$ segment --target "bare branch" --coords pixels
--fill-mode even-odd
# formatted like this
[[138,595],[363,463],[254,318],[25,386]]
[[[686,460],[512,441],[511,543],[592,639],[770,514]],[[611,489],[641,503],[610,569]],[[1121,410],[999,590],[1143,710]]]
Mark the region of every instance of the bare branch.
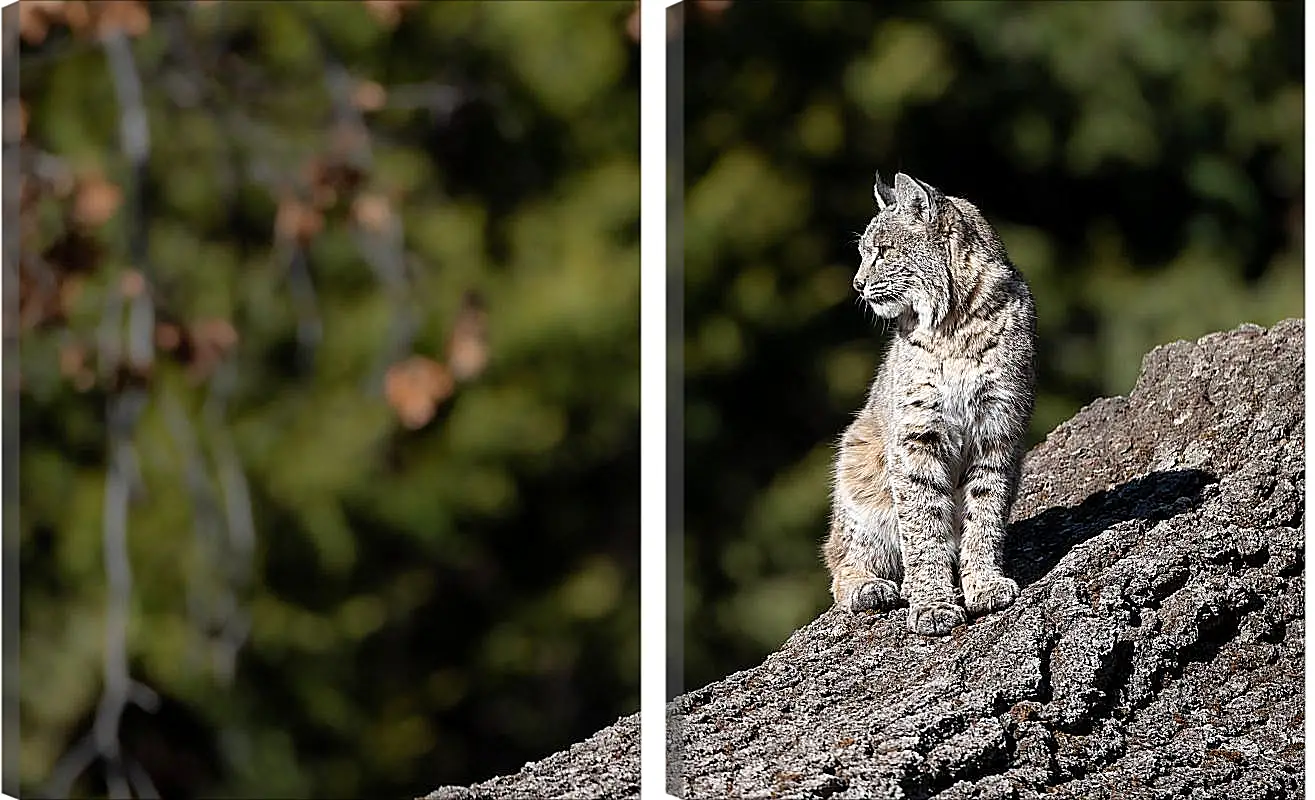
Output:
[[[162,406],[171,435],[185,465],[184,472],[192,507],[193,523],[193,542],[201,557],[191,561],[188,568],[187,595],[187,609],[199,642],[208,636],[214,613],[209,597],[210,592],[198,571],[211,567],[219,552],[222,522],[219,509],[204,460],[201,455],[192,424],[173,392],[166,392],[162,397]],[[198,658],[200,653],[193,650],[193,657]]]
[[70,796],[74,782],[95,760],[98,754],[95,742],[90,734],[83,737],[56,762],[42,792],[44,796],[61,798]]
[[[384,378],[390,365],[404,357],[411,349],[418,322],[406,270],[405,237],[400,215],[393,209],[387,207],[373,226],[357,224],[354,236],[358,249],[383,287],[394,308],[390,321],[390,331],[369,378],[367,391],[378,393],[383,391]],[[358,82],[338,59],[324,36],[311,20],[310,25],[316,36],[324,65],[325,85],[334,109],[334,124],[351,130],[350,142],[356,145],[351,155],[363,170],[368,170],[373,161],[372,133],[353,96]]]
[[237,653],[245,642],[250,630],[249,614],[238,598],[248,590],[254,569],[255,525],[247,480],[226,425],[223,424],[224,411],[236,377],[233,364],[229,362],[220,367],[211,382],[211,390],[203,411],[211,433],[212,449],[224,506],[224,516],[228,535],[222,564],[228,590],[223,598],[226,602],[221,610],[222,628],[213,655],[214,666],[221,680],[231,681],[234,672]]
[[440,119],[446,119],[461,105],[468,100],[468,93],[454,86],[429,82],[396,86],[389,89],[385,107],[396,110],[426,110]]
[[[111,797],[131,797],[133,793],[119,739],[122,716],[128,704],[141,696],[153,699],[155,694],[130,678],[127,639],[132,592],[132,574],[128,550],[128,516],[130,499],[141,482],[134,444],[135,428],[149,397],[138,379],[120,387],[117,379],[112,385],[106,408],[108,455],[103,503],[102,539],[107,588],[103,685],[90,735],[91,757],[77,748],[58,764],[50,783],[69,787],[97,755],[105,764],[107,788]],[[147,228],[142,200],[143,183],[150,142],[140,80],[129,44],[120,30],[110,28],[102,39],[120,111],[120,147],[133,168],[128,183],[129,204],[126,210],[130,252],[135,267],[147,274]],[[98,333],[101,370],[109,376],[123,366],[125,349],[127,363],[140,378],[153,363],[154,308],[149,289],[131,292],[126,331],[122,319],[124,287],[120,284],[107,288],[105,313]],[[137,784],[154,792],[149,780]]]
[[304,248],[293,240],[282,246],[287,263],[289,289],[297,322],[298,362],[302,370],[307,371],[311,369],[315,352],[323,338],[323,325],[319,310],[315,287],[309,269]]
[[123,32],[117,28],[110,28],[101,40],[110,65],[111,76],[120,111],[120,145],[124,154],[134,166],[145,164],[150,148],[149,126],[143,102],[143,93],[140,78],[131,49]]
[[128,785],[136,790],[136,795],[147,800],[158,800],[160,796],[148,773],[135,759],[127,758],[124,764]]
[[132,682],[129,675],[127,649],[127,631],[132,589],[132,577],[127,548],[128,505],[132,478],[136,471],[132,435],[146,400],[145,392],[136,386],[109,397],[107,410],[110,454],[103,507],[103,552],[108,588],[105,632],[104,683],[93,726],[93,737],[96,751],[105,762],[112,797],[129,797],[130,793],[126,780],[122,778],[119,730],[122,713],[131,699]]

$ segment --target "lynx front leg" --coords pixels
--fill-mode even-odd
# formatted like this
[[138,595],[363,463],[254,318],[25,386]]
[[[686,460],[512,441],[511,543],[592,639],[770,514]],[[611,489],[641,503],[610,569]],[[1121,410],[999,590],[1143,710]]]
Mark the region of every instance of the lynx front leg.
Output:
[[953,497],[948,465],[948,442],[942,434],[932,429],[911,427],[900,432],[895,441],[891,461],[891,486],[895,497],[904,567],[904,594],[909,600],[909,628],[922,635],[944,635],[966,621],[965,609],[956,602],[953,585],[953,566],[947,544],[952,533]]
[[898,553],[889,554],[899,546],[894,536],[883,536],[879,530],[867,530],[842,508],[837,508],[833,513],[830,533],[824,546],[824,556],[832,577],[831,591],[837,607],[856,613],[868,610],[883,611],[893,608],[901,602],[898,587],[892,578],[897,576]]
[[1015,496],[1021,459],[1012,444],[984,442],[963,475],[963,522],[960,551],[960,574],[967,610],[975,616],[1008,607],[1020,593],[1017,583],[1003,574],[1000,564],[1001,549],[1006,530],[1007,518]]
[[878,419],[861,413],[843,435],[837,462],[830,532],[824,546],[824,556],[832,578],[831,590],[837,606],[855,613],[867,610],[885,611],[899,604],[900,546],[894,506],[887,473],[884,430]]

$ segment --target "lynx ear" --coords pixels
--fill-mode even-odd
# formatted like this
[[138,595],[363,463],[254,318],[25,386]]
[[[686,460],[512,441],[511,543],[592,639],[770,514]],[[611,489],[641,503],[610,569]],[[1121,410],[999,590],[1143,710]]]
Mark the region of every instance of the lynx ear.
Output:
[[903,173],[897,173],[894,186],[894,194],[898,203],[902,206],[919,213],[929,219],[935,219],[938,215],[941,196],[939,191],[927,184]]
[[888,206],[896,203],[896,197],[893,189],[882,181],[879,171],[875,173],[873,190],[874,196],[880,210],[884,210]]

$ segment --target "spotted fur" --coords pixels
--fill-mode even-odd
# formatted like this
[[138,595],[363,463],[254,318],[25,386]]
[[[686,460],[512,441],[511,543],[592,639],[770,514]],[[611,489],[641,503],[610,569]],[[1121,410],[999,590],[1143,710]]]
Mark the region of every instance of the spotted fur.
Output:
[[822,552],[832,577],[831,591],[838,606],[852,611],[885,610],[907,599],[909,628],[921,634],[943,635],[973,616],[1006,607],[1018,596],[1018,585],[1000,571],[1000,550],[1020,476],[1023,437],[1034,409],[1035,308],[1027,283],[1009,260],[999,237],[975,206],[901,173],[890,188],[877,175],[874,192],[879,210],[859,241],[860,264],[852,284],[863,301],[879,316],[894,321],[894,336],[864,405],[841,438],[835,467],[831,527]]

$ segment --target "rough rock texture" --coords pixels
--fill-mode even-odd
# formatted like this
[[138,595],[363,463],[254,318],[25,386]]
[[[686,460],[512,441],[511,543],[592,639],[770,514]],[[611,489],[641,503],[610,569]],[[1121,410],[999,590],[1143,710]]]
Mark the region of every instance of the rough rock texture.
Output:
[[440,787],[422,800],[480,800],[496,798],[508,800],[546,800],[550,798],[569,798],[583,800],[596,800],[602,798],[639,798],[639,714],[623,718],[587,739],[537,762],[527,763],[517,775],[497,777],[471,787]]
[[[1160,347],[1148,355],[1131,396],[1097,401],[1060,427],[1028,455],[1005,568],[1025,589],[1015,605],[932,640],[908,632],[904,609],[856,617],[832,610],[797,632],[762,664],[677,698],[669,716],[671,792],[688,797],[914,798],[1143,797],[1295,798],[1303,796],[1304,522],[1304,322],[1291,319],[1266,330],[1254,326]],[[637,725],[633,716],[564,752],[473,788],[439,790],[431,798],[637,796]]]

